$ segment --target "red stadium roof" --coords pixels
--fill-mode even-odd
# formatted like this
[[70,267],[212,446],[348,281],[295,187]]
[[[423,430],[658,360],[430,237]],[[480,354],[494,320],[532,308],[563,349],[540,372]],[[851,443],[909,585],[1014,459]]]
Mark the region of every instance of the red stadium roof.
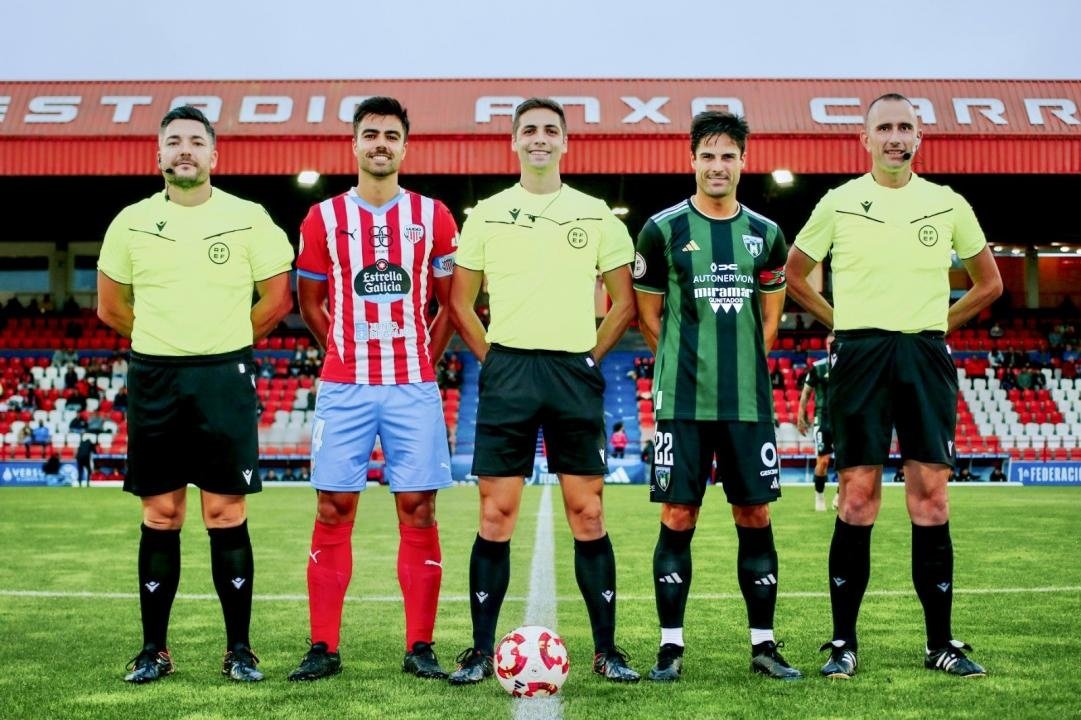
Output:
[[799,173],[855,173],[865,171],[868,158],[856,139],[866,104],[884,92],[901,92],[914,99],[925,133],[916,169],[933,173],[1081,173],[1081,81],[891,80],[560,80],[249,81],[0,83],[0,175],[134,175],[155,173],[153,140],[160,117],[173,105],[187,101],[205,108],[218,130],[222,153],[217,173],[272,175],[315,169],[326,174],[353,174],[356,165],[350,149],[351,110],[362,97],[380,94],[397,96],[411,110],[410,174],[515,174],[518,166],[509,146],[510,112],[523,96],[544,95],[559,98],[566,106],[571,140],[564,168],[569,173],[682,173],[688,169],[688,130],[692,115],[703,108],[727,108],[747,116],[754,133],[748,148],[748,172],[766,172],[781,166]]

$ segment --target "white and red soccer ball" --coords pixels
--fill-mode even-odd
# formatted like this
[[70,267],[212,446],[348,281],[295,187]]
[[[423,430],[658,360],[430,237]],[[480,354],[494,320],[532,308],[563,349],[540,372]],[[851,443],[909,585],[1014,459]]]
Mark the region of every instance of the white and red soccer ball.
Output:
[[569,657],[563,641],[555,631],[541,626],[523,626],[512,631],[501,639],[495,649],[495,673],[501,685],[514,697],[539,697],[555,695],[563,684],[569,672]]

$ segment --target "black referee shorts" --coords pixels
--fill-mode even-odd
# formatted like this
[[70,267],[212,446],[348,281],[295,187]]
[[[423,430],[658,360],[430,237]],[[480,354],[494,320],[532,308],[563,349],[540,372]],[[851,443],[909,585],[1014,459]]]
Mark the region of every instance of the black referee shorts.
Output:
[[895,426],[903,459],[953,466],[958,385],[956,371],[942,333],[929,331],[911,334],[878,330],[838,331],[832,346],[829,409],[838,469],[864,465],[883,465],[887,461],[893,430]]
[[533,471],[538,429],[543,428],[549,472],[593,476],[607,474],[606,452],[607,445],[603,409],[605,381],[597,365],[587,353],[514,349],[492,344],[479,376],[479,399],[475,450],[472,471],[474,475],[494,477],[529,476]]
[[129,435],[128,470],[124,486],[125,491],[144,497],[171,492],[191,483],[206,491],[219,494],[242,495],[259,492],[261,487],[258,469],[257,401],[253,358],[250,347],[233,352],[209,356],[173,357],[149,356],[133,352],[129,369],[128,431]]

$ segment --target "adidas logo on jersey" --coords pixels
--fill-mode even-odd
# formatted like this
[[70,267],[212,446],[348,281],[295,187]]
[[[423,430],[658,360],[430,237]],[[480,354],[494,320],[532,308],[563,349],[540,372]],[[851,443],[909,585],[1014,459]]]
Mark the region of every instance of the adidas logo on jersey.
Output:
[[696,242],[692,238],[687,244],[682,247],[682,252],[688,252],[697,251],[701,249]]

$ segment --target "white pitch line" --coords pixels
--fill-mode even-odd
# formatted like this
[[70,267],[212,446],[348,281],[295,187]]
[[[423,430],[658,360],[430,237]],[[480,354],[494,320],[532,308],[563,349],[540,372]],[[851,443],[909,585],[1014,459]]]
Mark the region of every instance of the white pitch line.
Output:
[[[536,531],[532,558],[529,589],[524,616],[524,625],[541,625],[556,630],[556,594],[551,485],[545,484],[543,488],[536,518]],[[513,720],[561,720],[563,716],[561,698],[558,694],[552,697],[530,698],[520,698],[513,701]]]
[[[138,599],[138,593],[109,592],[26,590],[0,589],[0,597],[53,598],[120,599],[126,600]],[[1046,586],[1026,588],[1021,587],[1003,588],[958,588],[954,590],[954,595],[1035,594],[1081,593],[1081,586]],[[308,595],[292,594],[264,595],[256,594],[252,600],[259,602],[308,602]],[[401,596],[374,595],[370,596],[347,596],[346,601],[364,603],[401,603]],[[702,600],[732,600],[743,599],[740,593],[692,593],[688,598]],[[778,597],[805,598],[829,598],[828,591],[780,591]],[[868,590],[864,597],[886,597],[914,595],[914,588],[896,590]],[[219,601],[217,594],[195,594],[179,593],[177,600]],[[620,601],[635,602],[655,602],[654,596],[620,595]],[[464,603],[469,601],[466,595],[440,596],[440,602]],[[580,600],[580,595],[552,597],[556,603],[564,601],[573,602]],[[528,602],[528,598],[519,596],[507,596],[504,602]]]

